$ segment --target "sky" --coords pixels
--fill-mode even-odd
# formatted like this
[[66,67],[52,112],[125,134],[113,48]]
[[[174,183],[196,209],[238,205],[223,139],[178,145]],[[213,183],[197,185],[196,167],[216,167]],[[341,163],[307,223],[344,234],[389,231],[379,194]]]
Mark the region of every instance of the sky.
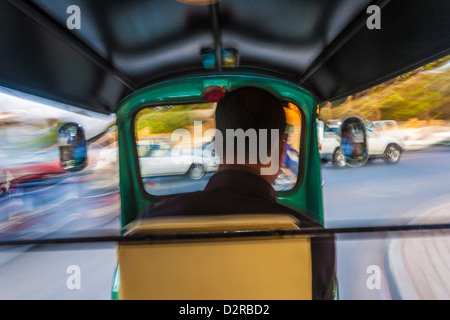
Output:
[[24,121],[31,121],[41,119],[47,119],[58,118],[62,122],[74,122],[83,126],[88,139],[102,132],[110,124],[115,122],[115,114],[106,115],[82,109],[24,93],[4,87],[0,86],[0,113],[13,113],[16,120],[18,118]]

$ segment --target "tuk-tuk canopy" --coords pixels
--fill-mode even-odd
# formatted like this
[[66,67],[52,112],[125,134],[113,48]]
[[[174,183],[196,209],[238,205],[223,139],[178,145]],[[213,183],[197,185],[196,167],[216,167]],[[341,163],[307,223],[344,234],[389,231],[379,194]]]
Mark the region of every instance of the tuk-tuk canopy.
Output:
[[[237,54],[239,62],[237,68],[222,71],[260,73],[288,80],[308,89],[316,95],[319,102],[337,99],[367,88],[450,53],[450,24],[448,0],[387,0],[381,1],[359,0],[229,0],[214,1],[212,5],[191,5],[199,0],[57,0],[9,0],[0,2],[0,85],[102,113],[112,113],[120,100],[130,93],[149,84],[180,75],[221,72],[220,58],[214,69],[207,70],[202,63],[201,53],[210,50],[233,49]],[[369,28],[373,11],[367,10],[370,5],[377,5],[381,10],[378,28]],[[79,20],[74,25],[74,4],[79,10]]]

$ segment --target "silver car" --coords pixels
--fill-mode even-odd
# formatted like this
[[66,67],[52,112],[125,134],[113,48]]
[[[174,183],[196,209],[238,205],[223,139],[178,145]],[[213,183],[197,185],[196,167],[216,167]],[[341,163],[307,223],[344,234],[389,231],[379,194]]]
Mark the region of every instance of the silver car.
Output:
[[177,151],[164,144],[144,144],[138,145],[138,149],[140,168],[142,177],[177,175],[182,175],[186,174],[193,179],[200,179],[208,172],[217,171],[219,164],[219,158],[215,155],[213,142],[209,142],[201,147],[187,150],[178,153]]
[[[400,138],[394,137],[388,135],[377,133],[366,127],[367,143],[369,156],[369,160],[378,159],[382,159],[389,164],[394,164],[399,162],[404,143]],[[318,130],[319,150],[322,161],[331,161],[335,167],[345,167],[346,165],[345,157],[342,153],[340,146],[339,126],[328,126],[322,121],[318,121]]]

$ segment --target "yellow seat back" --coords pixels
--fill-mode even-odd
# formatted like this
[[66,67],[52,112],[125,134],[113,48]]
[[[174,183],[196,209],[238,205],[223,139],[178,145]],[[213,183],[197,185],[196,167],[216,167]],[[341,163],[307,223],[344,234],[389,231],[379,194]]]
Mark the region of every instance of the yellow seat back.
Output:
[[[118,254],[120,273],[119,299],[200,300],[238,300],[311,299],[312,287],[310,237],[271,236],[269,237],[246,237],[176,241],[165,243],[135,244],[119,243]],[[200,217],[160,218],[137,222],[131,225],[127,234],[180,233],[216,231],[275,230],[290,230],[298,228],[295,219],[287,215],[231,215],[216,217]]]

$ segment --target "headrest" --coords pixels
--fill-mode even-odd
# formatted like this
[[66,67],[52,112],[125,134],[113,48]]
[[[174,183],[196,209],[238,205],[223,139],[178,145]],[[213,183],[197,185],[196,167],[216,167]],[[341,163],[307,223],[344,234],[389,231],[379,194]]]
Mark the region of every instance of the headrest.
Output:
[[234,214],[232,215],[204,216],[187,216],[161,217],[149,218],[135,221],[125,227],[125,235],[131,235],[155,233],[178,233],[201,232],[243,231],[248,230],[294,230],[299,229],[300,222],[293,216],[286,214]]

